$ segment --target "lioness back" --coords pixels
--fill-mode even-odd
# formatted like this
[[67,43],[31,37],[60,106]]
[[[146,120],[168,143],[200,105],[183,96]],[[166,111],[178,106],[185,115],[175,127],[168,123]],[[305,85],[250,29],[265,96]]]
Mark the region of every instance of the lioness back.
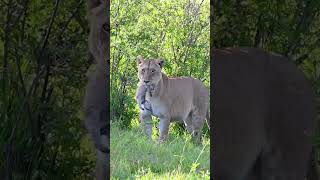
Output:
[[162,77],[165,85],[164,87],[165,93],[164,98],[160,98],[164,101],[169,101],[163,104],[168,104],[170,109],[170,114],[173,119],[180,121],[184,119],[188,116],[191,111],[196,110],[205,115],[208,108],[209,97],[207,88],[204,85],[200,80],[195,79],[191,77],[184,77],[168,78],[164,73]]
[[195,102],[193,102],[198,109],[198,111],[200,111],[205,114],[207,111],[209,107],[209,95],[208,90],[200,80],[194,79],[193,80],[194,94],[193,101]]

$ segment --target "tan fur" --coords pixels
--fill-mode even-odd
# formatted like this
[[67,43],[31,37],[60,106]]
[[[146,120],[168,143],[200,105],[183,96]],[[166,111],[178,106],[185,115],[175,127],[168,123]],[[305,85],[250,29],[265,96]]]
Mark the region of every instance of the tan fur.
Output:
[[89,10],[89,14],[88,14],[90,26],[90,31],[88,40],[89,48],[89,49],[95,60],[95,63],[100,64],[96,66],[97,70],[101,71],[106,74],[105,66],[106,67],[108,47],[107,38],[108,40],[109,33],[106,28],[108,27],[107,24],[108,20],[107,9],[108,5],[106,0],[89,0],[88,2]]
[[[162,72],[163,60],[152,60],[146,61],[141,58],[138,62],[139,89],[142,85],[150,85],[154,87],[151,91],[151,96],[148,92],[146,95],[146,100],[152,105],[152,115],[160,118],[160,140],[162,141],[166,139],[168,133],[170,121],[176,121],[184,123],[188,131],[193,134],[195,139],[199,140],[201,136],[201,131],[205,121],[209,106],[209,97],[207,89],[202,82],[191,77],[168,78],[167,75]],[[146,126],[148,135],[151,135],[152,130],[150,125],[151,115],[141,111],[140,114],[141,123]]]
[[110,145],[109,137],[104,133],[100,132],[104,129],[108,130],[109,124],[107,115],[108,111],[107,86],[107,65],[109,45],[109,41],[108,36],[109,36],[108,27],[108,19],[109,13],[107,9],[109,1],[103,0],[88,0],[89,14],[90,32],[88,42],[90,52],[94,58],[96,64],[95,69],[88,73],[89,77],[84,100],[85,120],[85,124],[97,151],[96,170],[96,180],[106,180],[110,173],[109,170],[109,162],[110,154],[108,153]]
[[214,97],[212,106],[214,113],[212,131],[213,135],[211,140],[214,144],[212,160],[213,160],[213,175],[212,179],[219,180],[305,180],[307,167],[310,157],[312,141],[316,125],[316,111],[314,101],[314,95],[311,87],[301,71],[287,58],[277,55],[270,54],[260,49],[250,48],[225,48],[223,49],[212,49],[213,73],[213,78]]

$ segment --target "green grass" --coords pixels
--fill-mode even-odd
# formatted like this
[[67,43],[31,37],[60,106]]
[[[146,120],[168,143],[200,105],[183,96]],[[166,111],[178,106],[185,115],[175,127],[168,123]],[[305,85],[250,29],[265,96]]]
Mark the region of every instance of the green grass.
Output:
[[210,179],[209,168],[210,170],[210,138],[204,137],[201,144],[194,144],[191,139],[191,137],[187,132],[180,136],[171,132],[172,127],[169,132],[170,136],[167,142],[159,144],[156,140],[156,136],[152,140],[148,139],[141,128],[137,127],[127,130],[120,129],[115,123],[111,123],[111,179],[172,179]]

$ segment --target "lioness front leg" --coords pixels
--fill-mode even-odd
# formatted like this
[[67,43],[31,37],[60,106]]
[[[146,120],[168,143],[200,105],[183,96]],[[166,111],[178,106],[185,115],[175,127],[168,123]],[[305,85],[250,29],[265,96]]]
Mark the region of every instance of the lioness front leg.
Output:
[[201,142],[202,130],[204,124],[205,118],[204,116],[200,116],[199,114],[195,113],[194,113],[192,117],[193,129],[192,135],[196,143],[200,143]]
[[[110,155],[106,153],[102,152],[98,150],[97,151],[96,171],[96,176],[97,180],[105,180],[110,173],[110,169],[111,168],[107,167],[110,160]],[[101,138],[101,142],[102,142],[104,147],[110,147],[109,139],[106,135],[102,135]]]
[[193,133],[193,127],[192,120],[192,116],[190,113],[184,121],[185,126],[188,132],[191,134]]
[[146,134],[149,135],[147,136],[151,138],[152,136],[152,120],[151,113],[148,111],[144,110],[140,110],[140,119],[142,127],[144,127],[146,131]]
[[170,122],[170,118],[166,117],[161,117],[160,120],[159,130],[160,132],[160,139],[159,137],[160,142],[164,142],[167,138],[169,129]]

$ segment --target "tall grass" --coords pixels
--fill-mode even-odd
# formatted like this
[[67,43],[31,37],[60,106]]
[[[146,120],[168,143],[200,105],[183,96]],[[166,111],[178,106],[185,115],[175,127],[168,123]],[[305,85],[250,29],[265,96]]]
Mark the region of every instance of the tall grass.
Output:
[[210,140],[208,137],[204,137],[201,144],[194,144],[191,139],[191,136],[187,133],[180,135],[171,132],[168,141],[164,143],[158,143],[155,136],[152,140],[146,137],[142,129],[136,126],[131,129],[122,129],[115,123],[111,123],[111,179],[210,179],[209,168],[210,170]]

